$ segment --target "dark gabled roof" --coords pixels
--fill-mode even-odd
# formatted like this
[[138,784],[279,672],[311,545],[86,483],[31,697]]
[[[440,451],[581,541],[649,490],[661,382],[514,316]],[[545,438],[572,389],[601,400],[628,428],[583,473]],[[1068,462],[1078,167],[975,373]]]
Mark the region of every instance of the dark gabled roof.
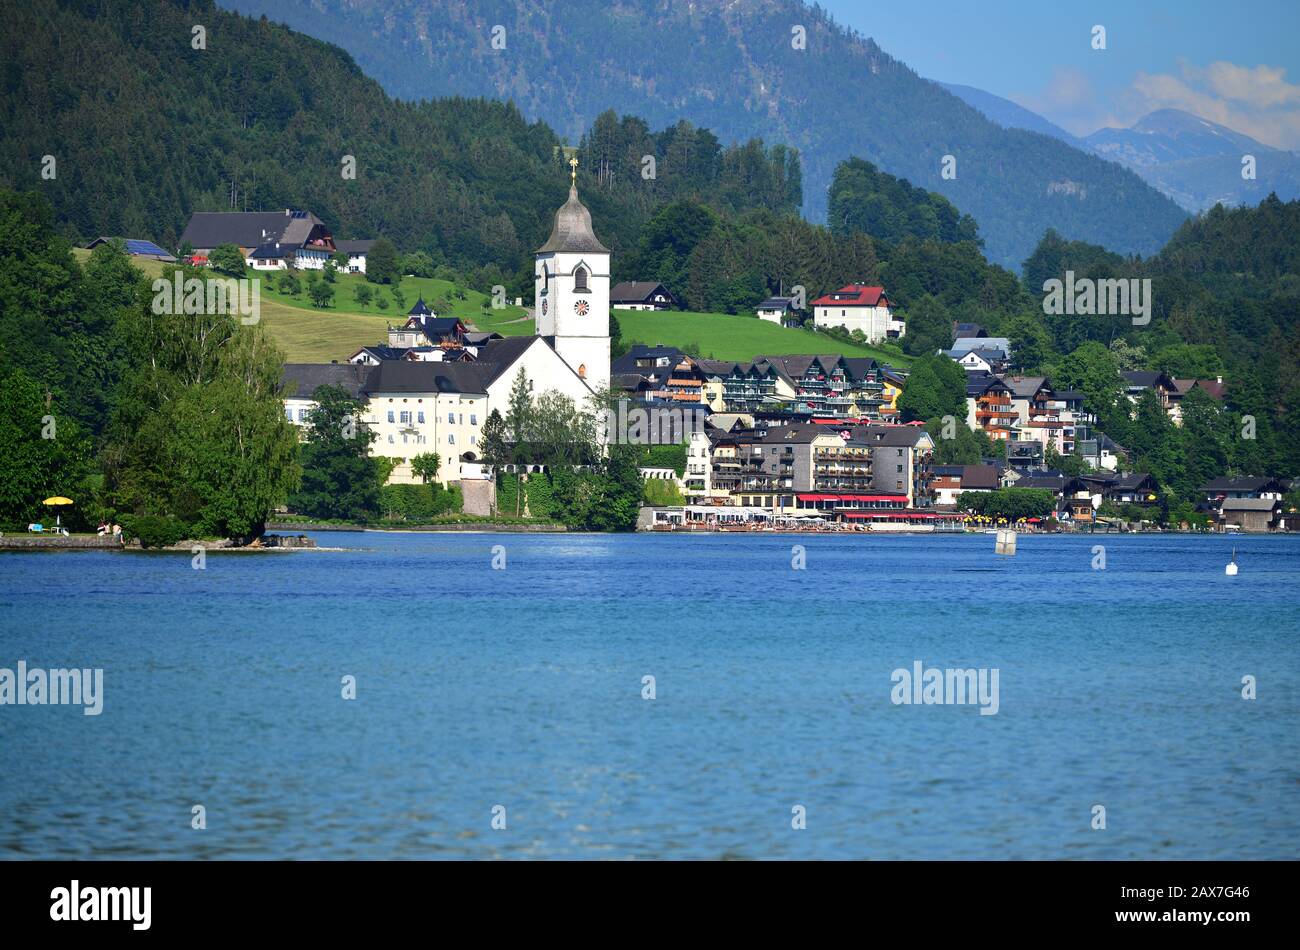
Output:
[[987,337],[988,333],[980,324],[976,323],[954,322],[953,327],[953,337],[954,341],[964,338],[981,337]]
[[376,241],[373,239],[365,239],[363,240],[335,240],[334,244],[337,251],[346,252],[350,254],[367,254]]
[[366,381],[373,368],[365,365],[345,363],[310,364],[302,363],[286,363],[283,368],[281,380],[282,397],[310,399],[317,388],[323,385],[337,386],[344,389],[354,398],[360,398]]
[[905,448],[914,447],[927,433],[923,426],[915,425],[865,425],[847,427],[851,438],[863,444],[882,447]]
[[486,394],[486,384],[480,363],[452,363],[399,360],[382,362],[372,369],[364,387],[365,393],[435,393],[454,392],[478,394]]
[[875,359],[864,357],[843,357],[843,361],[851,378],[856,382],[862,382],[870,372],[876,369],[877,363]]
[[1011,390],[1013,395],[1020,398],[1030,398],[1037,394],[1041,389],[1046,388],[1050,390],[1050,381],[1045,377],[1040,376],[1026,377],[1003,376],[1003,380]]
[[1010,392],[1010,387],[1001,379],[995,375],[984,373],[967,373],[966,393],[968,397],[982,395],[991,390],[1000,389]]
[[992,465],[964,465],[961,471],[961,485],[963,489],[969,488],[978,489],[984,488],[995,489],[1000,486],[999,472],[998,468]]
[[1172,391],[1176,391],[1177,387],[1172,379],[1162,372],[1154,371],[1125,371],[1121,374],[1130,387],[1151,388],[1160,385]]
[[1248,476],[1219,477],[1205,484],[1201,490],[1205,492],[1238,491],[1268,491],[1284,492],[1288,489],[1286,484],[1280,480],[1268,477]]
[[631,281],[617,283],[610,291],[610,297],[611,305],[617,302],[644,302],[660,291],[672,301],[676,303],[676,299],[662,283],[650,281]]
[[537,250],[538,254],[555,252],[572,253],[590,253],[609,254],[609,250],[594,235],[590,211],[578,199],[576,185],[571,185],[568,200],[556,212],[551,233],[546,243]]
[[433,315],[432,311],[421,296],[408,312],[408,317],[413,316],[422,316],[429,317]]
[[353,356],[357,355],[363,352],[370,354],[380,361],[405,359],[415,348],[399,347],[394,347],[386,345],[372,345],[360,348]]
[[708,359],[697,359],[696,363],[707,375],[727,376],[731,374],[739,368],[740,364],[736,362]]
[[282,259],[292,257],[297,249],[297,245],[281,244],[277,242],[268,242],[258,246],[248,253],[248,257],[256,259]]
[[193,214],[180,239],[181,244],[187,243],[196,248],[212,248],[225,243],[231,243],[243,247],[253,247],[278,240],[284,241],[287,232],[292,228],[296,231],[302,230],[305,223],[307,233],[315,226],[324,223],[310,212],[289,212],[281,210],[265,212],[197,212]]
[[483,382],[485,386],[494,382],[531,346],[543,338],[535,336],[515,336],[491,341],[480,349],[476,365],[484,372]]
[[788,310],[792,309],[793,298],[785,297],[769,297],[760,302],[755,309],[758,310]]

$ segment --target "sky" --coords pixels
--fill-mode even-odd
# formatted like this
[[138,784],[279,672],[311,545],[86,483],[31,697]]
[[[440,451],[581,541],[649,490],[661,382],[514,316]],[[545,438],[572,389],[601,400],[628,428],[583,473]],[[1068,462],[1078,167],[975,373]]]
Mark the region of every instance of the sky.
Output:
[[[837,21],[875,39],[882,49],[928,79],[973,86],[1019,103],[1078,136],[1103,127],[1126,127],[1154,109],[1178,107],[1277,147],[1300,150],[1300,0],[1240,0],[1228,3],[1205,0],[1087,0],[921,0],[908,3],[882,3],[865,0],[819,0]],[[1093,49],[1093,27],[1104,26],[1106,49]]]

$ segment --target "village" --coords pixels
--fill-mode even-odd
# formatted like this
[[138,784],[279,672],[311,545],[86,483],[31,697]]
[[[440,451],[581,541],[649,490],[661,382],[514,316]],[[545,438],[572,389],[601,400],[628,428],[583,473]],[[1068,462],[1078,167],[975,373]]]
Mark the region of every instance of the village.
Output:
[[[642,479],[667,485],[672,504],[645,503],[636,525],[643,530],[958,532],[998,529],[1111,531],[1158,530],[1158,485],[1149,474],[1131,469],[1130,452],[1103,433],[1082,392],[1012,372],[1012,342],[971,323],[953,322],[950,347],[940,352],[966,374],[965,417],[945,416],[941,427],[901,419],[898,403],[909,382],[909,369],[876,359],[835,353],[839,338],[873,344],[903,339],[908,329],[883,287],[852,283],[807,302],[811,326],[827,340],[824,353],[763,355],[744,361],[715,360],[674,346],[636,343],[611,359],[611,311],[669,312],[681,304],[659,281],[610,282],[610,251],[596,238],[588,209],[578,198],[575,173],[567,202],[556,212],[550,239],[535,253],[534,333],[520,337],[479,330],[472,320],[437,312],[422,298],[378,341],[320,363],[287,363],[283,375],[285,417],[306,434],[318,386],[338,387],[367,408],[361,421],[377,435],[369,451],[387,461],[390,485],[433,480],[460,488],[466,515],[495,516],[499,475],[540,475],[542,466],[492,464],[482,453],[483,429],[493,411],[506,414],[512,391],[523,379],[530,394],[556,393],[615,420],[637,413],[674,420],[641,436],[607,424],[604,440],[681,447],[679,465],[643,465]],[[218,248],[234,245],[253,272],[337,269],[363,275],[374,240],[336,241],[325,222],[309,211],[195,213],[181,239],[185,264],[204,268]],[[1296,482],[1263,476],[1220,477],[1204,484],[1196,509],[1202,530],[1260,532],[1296,530],[1298,518],[1282,504]],[[1159,372],[1124,372],[1121,386],[1134,405],[1149,390],[1175,425],[1181,424],[1181,401],[1195,389],[1220,402],[1227,390],[1223,379],[1176,379]],[[958,437],[957,427],[982,434],[991,450],[972,464],[943,464],[939,442]],[[754,319],[789,328],[802,302],[792,296],[768,297],[755,308]],[[127,253],[167,262],[177,259],[148,241],[132,240]],[[1000,491],[1032,488],[1009,507]],[[416,461],[430,455],[438,461],[432,474]],[[1071,459],[1071,473],[1051,465]]]

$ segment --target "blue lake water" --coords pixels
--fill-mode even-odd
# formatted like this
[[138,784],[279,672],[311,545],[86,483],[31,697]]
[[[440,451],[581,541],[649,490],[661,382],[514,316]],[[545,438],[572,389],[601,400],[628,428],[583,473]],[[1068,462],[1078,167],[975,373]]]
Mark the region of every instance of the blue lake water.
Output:
[[[992,536],[558,536],[320,533],[316,540],[348,551],[208,555],[206,570],[192,570],[190,555],[84,552],[0,553],[0,667],[103,667],[104,709],[96,718],[68,706],[0,706],[0,857],[367,858],[1296,858],[1300,843],[1300,537],[1022,537],[1016,558],[994,558]],[[975,705],[894,705],[891,672],[920,661],[927,667],[998,668],[999,713],[983,717]],[[792,544],[806,547],[806,570],[792,570]],[[1257,677],[1258,699],[1241,698],[1244,675]],[[1092,570],[1094,544],[1106,545],[1106,570]],[[191,829],[193,805],[206,808],[207,829]],[[506,570],[492,570],[493,545],[505,546]],[[1106,807],[1106,830],[1092,830],[1093,806]],[[342,677],[356,677],[356,699],[342,699]],[[1234,544],[1242,574],[1222,574]],[[642,699],[643,676],[654,676],[656,699]],[[806,809],[806,830],[791,828],[794,807]],[[491,827],[496,805],[505,806],[505,829]]]

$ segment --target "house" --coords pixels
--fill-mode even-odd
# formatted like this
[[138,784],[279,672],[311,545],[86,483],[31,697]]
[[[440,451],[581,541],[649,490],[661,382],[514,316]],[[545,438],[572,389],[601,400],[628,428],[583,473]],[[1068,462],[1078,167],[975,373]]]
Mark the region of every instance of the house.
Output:
[[341,240],[335,241],[335,247],[337,251],[348,255],[348,262],[345,269],[349,273],[366,274],[366,258],[375,241],[373,238],[363,240]]
[[662,283],[642,281],[619,282],[610,290],[610,307],[620,309],[649,311],[670,309],[680,307],[679,301]]
[[1081,476],[1082,481],[1103,500],[1115,504],[1154,505],[1158,500],[1158,484],[1151,475],[1144,473],[1119,473],[1117,474],[1093,475]]
[[933,466],[933,476],[930,487],[935,507],[955,508],[958,496],[964,492],[987,492],[995,490],[1001,487],[998,466],[981,464],[979,465],[953,465]]
[[322,221],[311,212],[286,209],[282,212],[195,212],[182,234],[180,244],[192,246],[195,254],[207,256],[219,245],[232,244],[239,248],[246,260],[253,256],[252,252],[279,244],[283,253],[288,254],[293,266],[302,269],[322,269],[335,251],[332,234]]
[[780,326],[786,326],[793,313],[793,297],[768,297],[757,305],[756,314],[759,319],[776,324]]
[[1247,532],[1265,532],[1279,530],[1285,526],[1281,501],[1275,498],[1228,498],[1223,501],[1218,511],[1218,523],[1225,527],[1233,526]]
[[970,429],[982,429],[993,441],[1007,441],[1010,436],[1013,421],[1017,420],[1018,414],[1012,405],[1012,390],[999,376],[973,373],[967,375],[966,401],[967,405],[967,424]]
[[1212,380],[1190,379],[1173,379],[1176,391],[1170,394],[1168,413],[1177,426],[1182,424],[1181,401],[1194,389],[1203,391],[1209,395],[1218,402],[1222,402],[1226,394],[1226,387],[1221,376]]
[[116,239],[105,237],[99,237],[86,245],[86,250],[93,250],[103,244],[111,244],[118,240],[122,242],[126,255],[159,261],[165,263],[176,263],[176,258],[154,243],[143,239]]
[[247,253],[245,259],[246,264],[256,270],[277,270],[286,269],[294,266],[294,253],[297,248],[287,245],[282,246],[279,242],[268,242],[258,246]]
[[858,439],[871,448],[872,470],[872,489],[877,492],[901,495],[906,499],[907,507],[929,507],[933,502],[930,489],[934,441],[922,425],[871,425],[854,427],[850,431],[852,438]]
[[839,326],[850,332],[860,329],[869,343],[877,343],[889,339],[899,339],[905,335],[905,322],[894,315],[892,305],[882,287],[851,284],[813,300],[814,326],[823,328]]
[[978,323],[961,322],[953,321],[953,335],[954,347],[961,339],[978,338],[987,338],[989,333]]
[[710,377],[695,360],[675,348],[634,344],[628,353],[612,363],[612,388],[619,389],[648,404],[702,404],[706,402],[705,389]]
[[986,374],[1000,374],[1005,372],[1009,359],[1006,350],[981,344],[968,349],[964,347],[955,347],[941,353],[957,362],[968,372],[974,372]]
[[1077,431],[1076,451],[1094,471],[1115,471],[1130,454],[1127,449],[1115,442],[1102,432],[1093,435],[1090,428],[1086,429],[1079,427]]
[[1162,408],[1169,411],[1172,397],[1176,397],[1178,393],[1175,383],[1168,375],[1157,371],[1126,371],[1121,374],[1123,378],[1125,394],[1135,403],[1142,393],[1149,389],[1155,391]]

